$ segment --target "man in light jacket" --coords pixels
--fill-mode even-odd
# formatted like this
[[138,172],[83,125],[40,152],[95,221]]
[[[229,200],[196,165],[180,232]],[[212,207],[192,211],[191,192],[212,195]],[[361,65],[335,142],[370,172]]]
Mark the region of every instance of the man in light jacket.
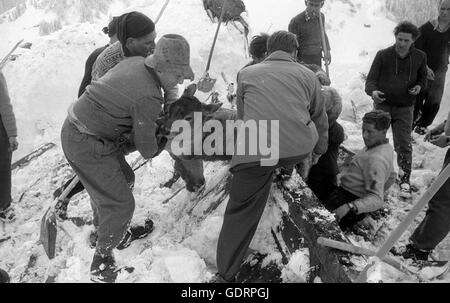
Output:
[[193,80],[194,75],[190,65],[190,50],[188,42],[180,35],[165,35],[158,41],[154,54],[146,58],[136,56],[125,59],[99,80],[92,83],[81,97],[69,108],[68,115],[61,132],[62,147],[69,163],[80,179],[90,196],[94,215],[94,224],[98,235],[95,252],[91,266],[91,280],[103,282],[114,282],[118,274],[113,255],[113,249],[126,246],[134,234],[128,229],[136,206],[130,185],[134,181],[134,174],[125,159],[126,151],[121,143],[129,140],[129,145],[135,147],[145,159],[156,157],[164,147],[164,141],[157,138],[157,120],[160,115],[164,101],[162,93],[162,85],[174,85],[183,83],[185,79]]
[[14,220],[15,215],[13,210],[11,207],[11,166],[12,154],[18,147],[16,122],[8,91],[6,80],[2,72],[0,70],[0,220],[7,222]]
[[[246,131],[244,126],[239,129],[235,155],[233,158],[231,171],[233,175],[230,196],[218,242],[217,255],[217,262],[219,273],[217,277],[219,281],[233,281],[240,268],[241,264],[256,230],[266,204],[270,190],[275,169],[279,167],[296,165],[312,153],[316,163],[320,156],[326,152],[328,143],[328,121],[321,92],[321,85],[313,72],[296,62],[298,43],[295,35],[285,31],[280,31],[273,34],[268,41],[268,57],[261,63],[245,68],[239,72],[237,88],[237,116],[247,125],[254,123],[260,127],[257,132],[241,137]],[[264,137],[268,138],[266,142],[278,155],[268,159],[266,153],[256,146],[253,140],[259,138],[261,144]],[[257,150],[256,154],[251,152],[252,148]],[[245,145],[245,152],[240,152]]]

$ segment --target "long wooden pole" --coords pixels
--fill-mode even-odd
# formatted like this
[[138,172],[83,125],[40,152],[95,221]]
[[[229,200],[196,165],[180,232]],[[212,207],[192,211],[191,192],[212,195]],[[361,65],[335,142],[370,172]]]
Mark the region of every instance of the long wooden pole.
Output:
[[[325,30],[324,24],[321,11],[320,13],[319,11],[319,20],[321,33],[322,39],[322,47],[325,58],[328,58],[329,53],[326,41]],[[329,77],[330,79],[328,62],[325,61],[326,75],[327,73],[328,79]]]
[[[436,180],[431,186],[423,195],[414,207],[410,211],[407,216],[400,224],[390,235],[383,245],[374,256],[382,260],[407,229],[412,223],[417,216],[432,198],[444,184],[450,176],[450,165],[447,165],[445,169],[441,173]],[[367,275],[368,271],[373,264],[368,264],[360,274],[355,283],[365,283],[367,280]]]

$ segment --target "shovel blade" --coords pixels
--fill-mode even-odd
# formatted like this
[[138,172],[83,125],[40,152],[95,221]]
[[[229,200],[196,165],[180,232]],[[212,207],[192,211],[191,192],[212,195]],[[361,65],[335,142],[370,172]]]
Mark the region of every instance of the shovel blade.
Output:
[[49,259],[53,259],[55,256],[56,241],[57,231],[57,222],[55,213],[52,208],[49,208],[43,216],[41,221],[40,240]]
[[204,77],[206,78],[202,78],[198,83],[198,90],[205,93],[211,92],[213,88],[217,80],[218,79],[213,79],[209,77]]

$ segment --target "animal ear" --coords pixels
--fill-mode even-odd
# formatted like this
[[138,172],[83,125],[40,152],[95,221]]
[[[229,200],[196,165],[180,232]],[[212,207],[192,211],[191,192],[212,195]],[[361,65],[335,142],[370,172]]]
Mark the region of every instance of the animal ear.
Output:
[[219,102],[219,103],[210,104],[204,105],[206,104],[202,104],[202,109],[203,113],[205,116],[209,116],[213,114],[217,111],[222,107],[223,103]]
[[191,97],[195,97],[194,96],[197,90],[197,86],[194,82],[193,84],[190,84],[184,91],[183,96]]

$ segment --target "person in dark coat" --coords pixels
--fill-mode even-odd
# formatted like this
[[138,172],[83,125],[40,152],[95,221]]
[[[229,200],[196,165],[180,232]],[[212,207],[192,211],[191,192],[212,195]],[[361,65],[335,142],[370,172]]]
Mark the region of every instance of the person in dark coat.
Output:
[[0,70],[0,220],[7,222],[11,222],[16,217],[11,206],[12,199],[11,196],[11,169],[12,153],[18,149],[17,132],[16,120],[11,103],[8,91],[6,80],[2,72]]
[[315,64],[322,67],[322,53],[325,47],[328,57],[324,58],[326,66],[331,63],[330,45],[327,34],[325,33],[326,46],[322,46],[322,33],[321,31],[319,13],[321,14],[324,25],[325,23],[325,15],[319,11],[324,4],[324,0],[305,0],[306,10],[293,18],[289,24],[288,30],[296,35],[299,43],[298,56],[299,61],[309,64]]
[[429,74],[429,82],[427,88],[418,97],[414,112],[415,132],[421,135],[426,134],[428,128],[433,122],[439,110],[441,102],[444,92],[449,61],[450,25],[450,0],[444,0],[439,7],[439,17],[426,23],[419,28],[421,33],[415,44],[416,48],[421,50],[427,53]]
[[114,17],[111,21],[108,26],[103,29],[103,32],[109,36],[110,40],[108,44],[93,51],[86,61],[85,68],[85,73],[80,86],[78,94],[78,99],[85,91],[87,86],[91,83],[92,79],[92,74],[93,66],[98,56],[109,46],[118,41],[117,33],[117,29],[118,17]]
[[[404,258],[426,261],[434,249],[446,238],[450,231],[450,179],[449,177],[435,195],[431,199],[428,205],[428,209],[425,217],[412,234],[407,245],[405,250],[402,254]],[[425,141],[429,141],[436,146],[443,148],[450,146],[450,113],[449,117],[446,121],[429,132],[425,138]],[[443,169],[447,167],[450,163],[450,149],[448,149],[444,162]]]
[[394,30],[396,41],[395,45],[378,52],[373,62],[367,78],[365,89],[366,93],[373,98],[375,109],[382,110],[390,113],[392,120],[392,128],[394,140],[394,146],[398,156],[397,162],[403,173],[400,179],[400,186],[404,197],[411,197],[410,178],[412,167],[412,143],[411,132],[413,124],[413,114],[415,101],[420,92],[427,86],[427,58],[424,52],[414,47],[414,42],[419,35],[419,31],[417,27],[409,22],[401,22]]

